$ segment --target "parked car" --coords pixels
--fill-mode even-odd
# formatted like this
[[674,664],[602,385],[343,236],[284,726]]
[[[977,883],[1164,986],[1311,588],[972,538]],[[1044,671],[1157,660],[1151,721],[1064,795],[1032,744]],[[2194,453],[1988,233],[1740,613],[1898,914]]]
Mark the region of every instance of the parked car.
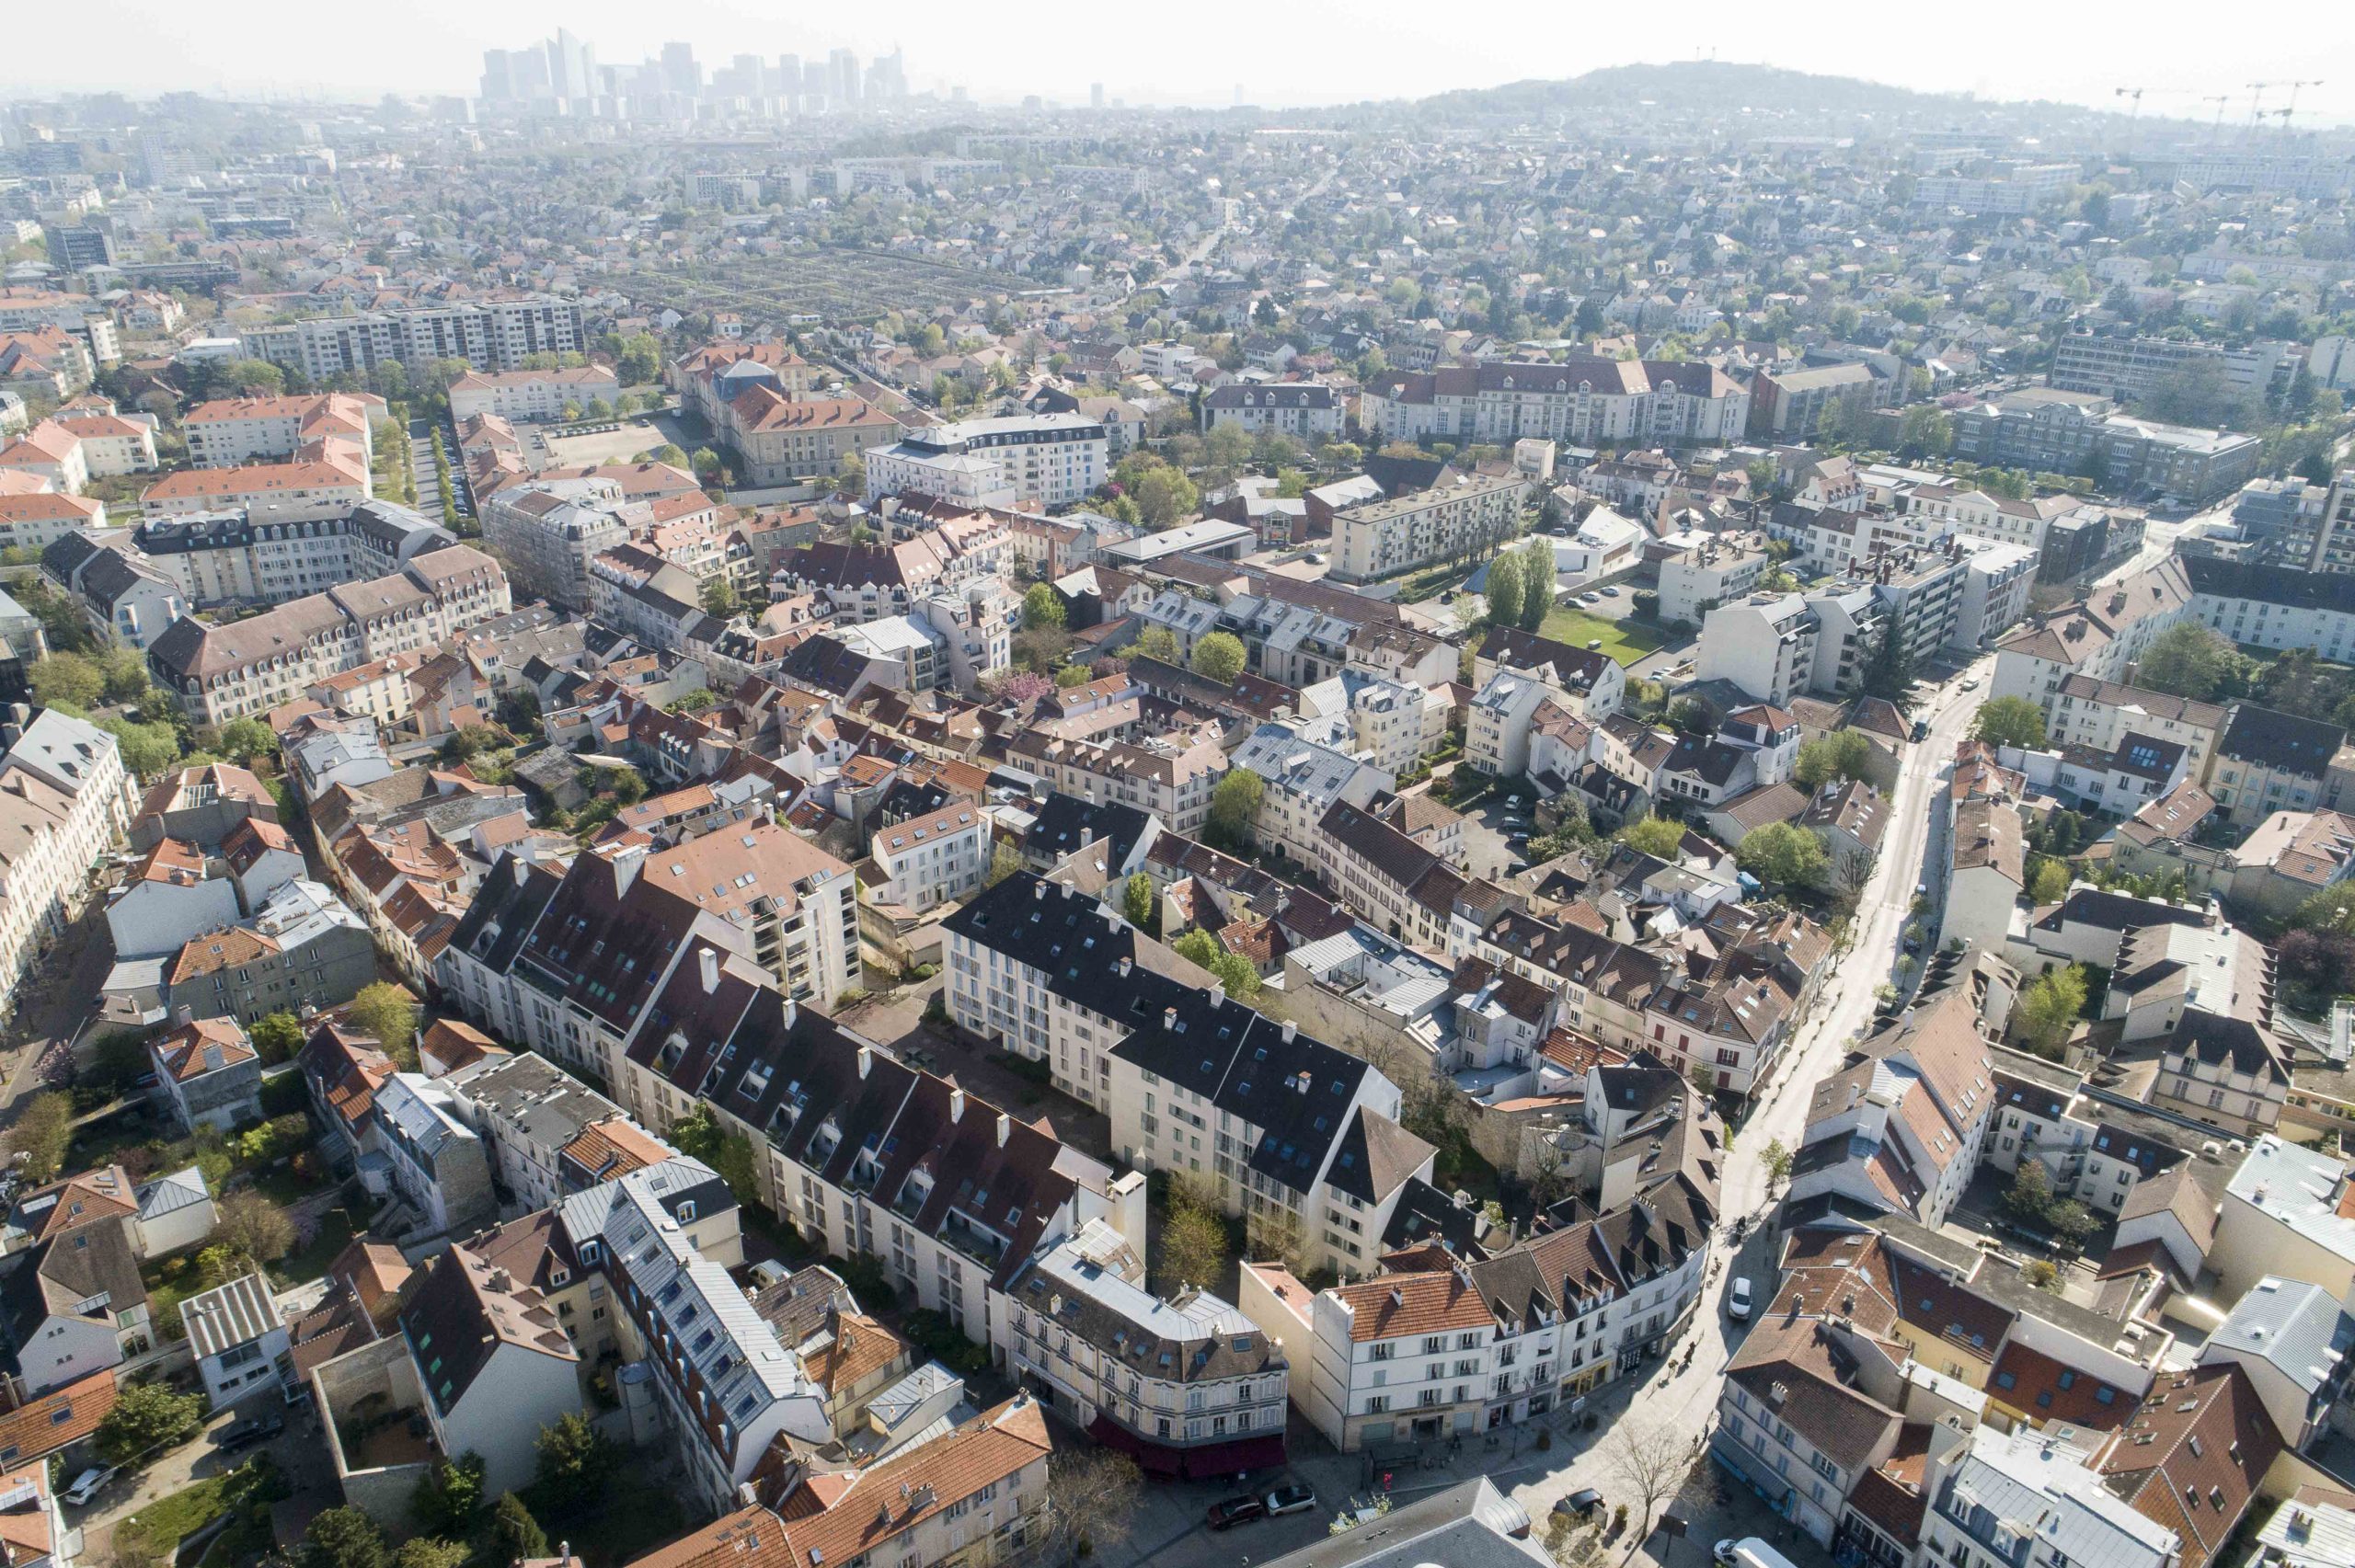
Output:
[[1553,1513],[1583,1518],[1601,1509],[1603,1505],[1603,1495],[1598,1490],[1590,1487],[1580,1489],[1557,1501],[1552,1509]]
[[87,1469],[81,1472],[63,1494],[63,1500],[76,1506],[86,1506],[117,1472],[115,1467]]
[[1602,638],[1591,639],[1587,646],[1587,651],[1600,651],[1603,646]]
[[1266,1513],[1271,1517],[1307,1510],[1315,1506],[1317,1499],[1314,1489],[1304,1484],[1295,1482],[1276,1488],[1266,1494],[1264,1500]]
[[1752,1312],[1752,1296],[1751,1281],[1745,1276],[1738,1276],[1733,1280],[1727,1296],[1726,1309],[1729,1317],[1737,1322],[1748,1322]]
[[1621,589],[1616,586],[1606,586],[1599,591],[1606,598],[1616,598],[1621,596]]
[[233,1452],[278,1436],[285,1430],[283,1416],[272,1414],[250,1419],[225,1429],[218,1439],[217,1446],[223,1452]]
[[1591,591],[1579,594],[1579,601],[1583,604],[1591,606],[1601,603],[1601,597],[1598,593]]
[[1212,1530],[1223,1530],[1236,1524],[1262,1517],[1267,1512],[1267,1505],[1259,1496],[1241,1494],[1215,1504],[1207,1511],[1206,1521]]

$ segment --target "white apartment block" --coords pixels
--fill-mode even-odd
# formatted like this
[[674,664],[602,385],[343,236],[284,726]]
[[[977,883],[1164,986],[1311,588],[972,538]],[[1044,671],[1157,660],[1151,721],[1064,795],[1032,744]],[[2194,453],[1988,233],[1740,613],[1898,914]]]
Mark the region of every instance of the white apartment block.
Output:
[[40,712],[0,759],[0,1011],[13,1007],[27,973],[40,952],[67,930],[69,905],[128,827],[133,784],[121,761],[116,738],[90,724],[52,708]]
[[618,483],[605,479],[528,480],[501,489],[481,508],[483,538],[516,565],[518,590],[576,612],[586,612],[592,602],[591,563],[604,552],[629,541],[637,516],[645,510],[625,502]]
[[543,371],[470,372],[452,383],[447,391],[452,418],[461,421],[486,413],[516,422],[549,422],[563,419],[569,406],[578,417],[594,403],[603,403],[610,410],[622,393],[618,375],[611,367],[594,365]]
[[1210,731],[1192,737],[1177,735],[1135,742],[1051,738],[1033,729],[1017,734],[1008,746],[1009,761],[1034,774],[1051,789],[1081,797],[1125,803],[1154,814],[1177,832],[1196,838],[1206,823],[1215,785],[1231,763]]
[[182,471],[166,475],[143,490],[140,505],[148,517],[169,517],[239,509],[266,512],[287,521],[320,521],[345,517],[373,496],[373,479],[364,464],[321,460]]
[[1252,831],[1261,845],[1274,845],[1303,865],[1317,865],[1327,850],[1319,825],[1327,810],[1338,800],[1363,807],[1376,795],[1396,788],[1396,773],[1358,754],[1308,738],[1299,721],[1271,721],[1261,725],[1229,756],[1232,767],[1249,770],[1263,781],[1263,794]]
[[1452,556],[1510,541],[1519,531],[1529,485],[1518,475],[1468,476],[1446,486],[1373,503],[1335,513],[1331,576],[1345,582],[1369,582],[1440,562]]
[[1369,433],[1382,439],[1508,444],[1531,437],[1580,447],[1740,441],[1748,422],[1751,395],[1722,372],[1701,362],[1614,361],[1581,358],[1560,362],[1496,362],[1384,376],[1367,387],[1360,402],[1360,420]]
[[580,353],[587,346],[581,303],[534,295],[314,318],[245,330],[241,335],[245,354],[301,372],[317,383],[346,373],[364,376],[379,363],[399,361],[413,373],[424,372],[437,360],[461,359],[478,371],[520,369],[524,360],[539,353]]
[[1711,537],[1661,559],[1658,565],[1659,618],[1665,623],[1687,622],[1698,625],[1708,610],[1746,595],[1757,588],[1771,565],[1768,555],[1755,542]]
[[1102,422],[1074,413],[971,419],[909,430],[896,444],[867,451],[867,499],[871,503],[894,495],[919,494],[971,506],[1026,504],[1052,508],[1082,501],[1109,478],[1108,433]]
[[886,880],[865,890],[872,903],[900,907],[919,914],[970,894],[980,886],[990,858],[992,818],[971,803],[959,803],[934,813],[879,827],[870,834],[870,855]]
[[192,464],[203,468],[236,467],[258,462],[289,462],[308,443],[332,437],[356,441],[364,456],[373,463],[373,421],[387,415],[384,399],[369,394],[332,393],[308,395],[210,400],[187,410],[181,420]]

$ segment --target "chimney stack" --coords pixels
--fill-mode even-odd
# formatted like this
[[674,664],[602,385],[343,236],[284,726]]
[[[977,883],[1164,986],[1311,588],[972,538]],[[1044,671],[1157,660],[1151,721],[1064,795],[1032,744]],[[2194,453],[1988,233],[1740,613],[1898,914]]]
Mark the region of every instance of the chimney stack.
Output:
[[862,1045],[857,1050],[856,1060],[858,1077],[862,1082],[869,1075],[873,1063],[873,1053],[871,1047]]
[[172,1021],[175,1027],[183,1027],[190,1024],[194,1022],[193,1007],[188,1004],[177,1004],[172,1011]]
[[949,1099],[949,1115],[952,1125],[959,1123],[966,1107],[966,1093],[962,1088],[953,1088]]
[[996,1144],[1001,1149],[1005,1148],[1010,1140],[1012,1123],[1011,1116],[1002,1111],[997,1117],[996,1127]]
[[716,991],[719,978],[719,961],[716,951],[707,944],[698,949],[701,981],[703,990],[706,996]]
[[1168,1006],[1164,1009],[1164,1026],[1166,1030],[1174,1031],[1177,1024],[1178,1011],[1174,1006]]
[[1297,1036],[1298,1028],[1296,1021],[1287,1020],[1281,1024],[1281,1038],[1287,1044],[1293,1042]]
[[793,1028],[798,1018],[798,1003],[789,996],[785,999],[783,1005],[783,1025],[788,1032]]

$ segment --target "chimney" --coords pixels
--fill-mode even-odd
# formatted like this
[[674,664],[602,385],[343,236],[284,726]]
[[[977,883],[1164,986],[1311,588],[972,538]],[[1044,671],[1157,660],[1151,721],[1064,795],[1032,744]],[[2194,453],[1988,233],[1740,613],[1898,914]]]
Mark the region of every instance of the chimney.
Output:
[[1001,1149],[1005,1148],[1010,1140],[1012,1123],[1011,1116],[1002,1111],[997,1117],[996,1127],[996,1144]]
[[178,1004],[172,1009],[172,1021],[175,1027],[184,1027],[193,1023],[194,1019],[192,1006],[188,1004]]
[[716,991],[719,979],[719,961],[716,951],[707,945],[699,948],[698,955],[702,988],[705,994],[709,995]]
[[798,1003],[789,996],[785,999],[783,1005],[783,1025],[788,1032],[793,1028],[798,1017]]
[[1287,1020],[1281,1024],[1281,1037],[1287,1044],[1293,1042],[1296,1037],[1298,1030],[1296,1021]]
[[863,1081],[869,1075],[873,1063],[873,1053],[871,1047],[862,1045],[857,1051],[856,1059],[858,1078]]
[[1163,1017],[1165,1030],[1174,1031],[1177,1024],[1178,1011],[1173,1005],[1165,1008]]
[[952,1125],[959,1123],[966,1107],[966,1093],[962,1088],[953,1088],[949,1099],[949,1115]]
[[1125,979],[1130,977],[1132,967],[1132,958],[1124,956],[1119,960],[1118,971],[1120,978]]

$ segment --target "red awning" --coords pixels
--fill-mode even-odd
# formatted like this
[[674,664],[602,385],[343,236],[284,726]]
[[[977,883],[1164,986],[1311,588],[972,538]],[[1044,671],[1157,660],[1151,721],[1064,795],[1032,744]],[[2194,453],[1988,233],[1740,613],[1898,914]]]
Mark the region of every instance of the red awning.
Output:
[[1147,1441],[1099,1413],[1086,1427],[1087,1436],[1098,1443],[1134,1458],[1146,1474],[1158,1477],[1202,1480],[1226,1477],[1251,1471],[1281,1467],[1286,1462],[1285,1439],[1281,1434],[1190,1448],[1175,1448]]
[[1285,1439],[1281,1434],[1182,1450],[1183,1471],[1191,1479],[1202,1480],[1231,1476],[1252,1471],[1281,1467],[1286,1463]]

